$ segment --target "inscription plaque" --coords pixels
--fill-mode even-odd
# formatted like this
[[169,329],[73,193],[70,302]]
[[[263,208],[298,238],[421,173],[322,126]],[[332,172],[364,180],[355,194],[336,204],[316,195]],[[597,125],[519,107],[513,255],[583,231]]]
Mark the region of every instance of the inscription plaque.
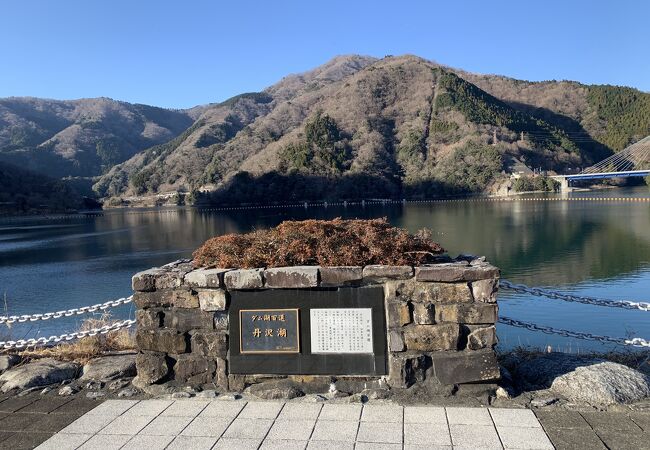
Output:
[[[230,325],[228,363],[229,374],[275,375],[316,375],[337,376],[346,375],[379,376],[387,374],[387,331],[384,304],[384,291],[382,286],[367,286],[363,287],[298,289],[236,290],[230,293],[229,321]],[[352,311],[345,321],[360,324],[359,329],[371,332],[371,341],[359,342],[359,331],[350,327],[338,327],[328,319],[332,311],[343,312]],[[329,332],[328,324],[333,325],[332,332],[342,329],[341,343],[318,343],[318,332],[312,340],[313,327]],[[278,316],[284,312],[286,322],[295,318],[292,326],[281,327]],[[279,340],[277,328],[287,328],[287,343]],[[259,337],[255,337],[255,328],[259,328]],[[267,328],[273,336],[265,337]],[[370,312],[370,325],[366,315]],[[323,310],[312,314],[313,310]]]
[[311,351],[318,354],[333,353],[337,354],[368,353],[373,354],[372,321],[372,308],[328,308],[316,309],[310,309],[311,335]]
[[299,324],[299,309],[248,309],[239,311],[240,349],[240,354],[255,353],[300,353]]

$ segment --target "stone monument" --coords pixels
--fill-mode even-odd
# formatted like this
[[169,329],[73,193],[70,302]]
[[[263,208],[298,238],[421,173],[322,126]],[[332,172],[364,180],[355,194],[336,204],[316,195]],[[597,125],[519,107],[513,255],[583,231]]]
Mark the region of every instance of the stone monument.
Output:
[[138,273],[132,279],[137,322],[137,383],[142,386],[170,381],[194,384],[215,384],[222,391],[239,391],[260,381],[279,378],[291,381],[329,384],[329,380],[348,381],[349,386],[387,385],[392,388],[407,388],[415,384],[457,385],[492,382],[498,379],[500,372],[495,353],[499,270],[481,258],[461,257],[436,264],[417,266],[398,266],[332,267],[308,266],[248,269],[196,269],[188,259]]

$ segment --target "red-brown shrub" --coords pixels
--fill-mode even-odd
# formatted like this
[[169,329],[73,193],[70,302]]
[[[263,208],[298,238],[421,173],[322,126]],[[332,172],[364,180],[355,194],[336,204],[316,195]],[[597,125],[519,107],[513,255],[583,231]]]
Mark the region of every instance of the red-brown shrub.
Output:
[[436,255],[445,251],[438,243],[431,241],[430,233],[424,230],[413,236],[403,229],[390,226],[386,218],[370,220],[343,220],[338,218],[330,221],[319,220],[285,221],[273,229],[256,231],[246,234],[230,234],[209,239],[193,253],[194,265],[199,267],[246,268],[291,266],[295,265],[354,266],[374,264],[395,265],[416,265],[428,262]]

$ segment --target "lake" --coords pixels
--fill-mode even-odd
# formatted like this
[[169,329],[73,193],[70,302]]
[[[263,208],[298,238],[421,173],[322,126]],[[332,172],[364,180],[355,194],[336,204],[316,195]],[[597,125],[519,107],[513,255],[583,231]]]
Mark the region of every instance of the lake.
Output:
[[[483,255],[500,268],[504,279],[532,286],[542,286],[580,295],[623,300],[650,301],[650,202],[590,201],[476,201],[282,208],[212,211],[184,208],[149,210],[108,210],[100,217],[34,218],[16,218],[0,220],[0,298],[4,299],[4,314],[16,315],[48,312],[98,303],[131,294],[130,279],[135,272],[191,255],[192,251],[212,236],[274,226],[283,220],[313,218],[366,218],[387,217],[392,224],[414,232],[424,227],[432,230],[434,238],[454,256],[460,253]],[[634,336],[650,339],[650,313],[570,303],[501,290],[500,295],[500,314],[520,320],[572,330],[619,337]],[[499,325],[498,332],[502,349],[517,346],[551,347],[563,351],[609,350],[616,347]],[[85,316],[13,325],[9,330],[3,325],[2,336],[14,339],[44,336],[76,330]],[[569,194],[574,197],[650,197],[647,187]],[[115,318],[133,317],[134,311],[131,304],[112,310]]]

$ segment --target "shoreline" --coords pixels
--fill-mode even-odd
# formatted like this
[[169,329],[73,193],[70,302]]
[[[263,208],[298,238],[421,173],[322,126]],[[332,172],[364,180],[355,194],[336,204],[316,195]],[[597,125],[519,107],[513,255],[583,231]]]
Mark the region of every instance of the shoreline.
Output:
[[[79,217],[98,217],[112,211],[125,211],[136,215],[147,211],[156,212],[178,210],[220,211],[258,209],[327,207],[334,206],[356,206],[416,203],[440,203],[489,201],[514,201],[521,200],[525,201],[544,200],[568,201],[575,200],[605,200],[610,199],[636,201],[650,201],[650,194],[646,197],[572,197],[568,196],[556,197],[557,192],[541,191],[528,191],[506,194],[483,194],[449,197],[438,197],[426,199],[376,199],[321,201],[300,201],[289,203],[256,204],[246,203],[223,205],[202,204],[188,205],[156,205],[107,206],[99,210],[66,213],[26,214],[10,214],[0,215],[0,220],[39,219],[48,219],[52,220]],[[583,188],[573,189],[574,193],[610,191],[619,187],[613,186],[608,186],[599,188]],[[534,194],[543,194],[546,196],[531,198],[526,196]]]

